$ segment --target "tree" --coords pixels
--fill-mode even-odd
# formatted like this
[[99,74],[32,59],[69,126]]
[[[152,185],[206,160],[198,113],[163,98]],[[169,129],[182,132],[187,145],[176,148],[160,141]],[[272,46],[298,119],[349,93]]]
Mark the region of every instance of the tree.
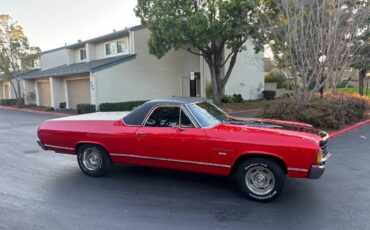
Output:
[[260,13],[261,27],[265,33],[266,39],[271,42],[271,47],[275,56],[278,57],[282,65],[294,79],[295,83],[295,91],[303,103],[310,101],[317,92],[323,92],[323,87],[337,78],[343,75],[345,68],[352,64],[352,55],[357,52],[359,48],[356,44],[356,39],[361,32],[360,28],[363,28],[366,23],[366,19],[370,12],[368,7],[359,8],[355,10],[350,4],[356,0],[273,0],[263,0],[264,4],[260,8]]
[[[364,94],[364,89],[366,74],[369,69],[370,71],[370,13],[366,19],[366,23],[360,28],[360,32],[357,37],[356,44],[356,49],[352,57],[352,67],[359,69],[359,94],[362,95]],[[367,0],[357,0],[356,2],[352,2],[352,6],[354,10],[356,10],[370,7],[370,2]]]
[[23,28],[8,15],[4,14],[0,14],[0,73],[2,74],[3,78],[9,81],[15,93],[18,104],[22,102],[21,78],[21,74],[25,72],[30,69],[34,60],[39,57],[40,50],[39,48],[30,46],[28,40],[23,31]]
[[[141,18],[142,22],[151,32],[148,43],[150,52],[159,58],[163,57],[166,53],[172,49],[184,49],[193,54],[203,57],[209,68],[211,77],[212,89],[212,95],[215,103],[220,104],[225,86],[230,76],[236,61],[238,53],[246,49],[245,43],[249,39],[257,38],[259,32],[255,15],[257,9],[254,0],[231,0],[227,1],[221,0],[139,0],[135,9],[136,15]],[[225,48],[229,49],[231,52],[225,55]],[[255,50],[258,51],[257,45]]]

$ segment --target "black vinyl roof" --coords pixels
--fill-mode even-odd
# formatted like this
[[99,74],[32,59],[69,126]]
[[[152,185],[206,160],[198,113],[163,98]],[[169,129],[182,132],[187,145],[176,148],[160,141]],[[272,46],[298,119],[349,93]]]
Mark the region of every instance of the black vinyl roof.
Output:
[[207,101],[208,100],[204,98],[194,97],[174,97],[170,98],[165,98],[152,100],[145,103],[132,112],[123,118],[125,124],[131,126],[138,126],[142,125],[143,122],[148,113],[149,113],[154,106],[161,105],[177,105],[181,106],[182,105],[195,103]]

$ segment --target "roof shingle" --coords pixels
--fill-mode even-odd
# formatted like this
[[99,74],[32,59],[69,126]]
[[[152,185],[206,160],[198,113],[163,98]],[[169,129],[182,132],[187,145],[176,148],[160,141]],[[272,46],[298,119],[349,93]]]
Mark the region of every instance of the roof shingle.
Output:
[[64,65],[49,69],[30,72],[23,74],[22,77],[24,79],[33,79],[47,77],[59,77],[68,76],[98,71],[105,68],[128,61],[135,58],[136,54],[130,54],[126,55],[122,55],[103,59],[99,59],[88,62],[84,62],[68,65]]

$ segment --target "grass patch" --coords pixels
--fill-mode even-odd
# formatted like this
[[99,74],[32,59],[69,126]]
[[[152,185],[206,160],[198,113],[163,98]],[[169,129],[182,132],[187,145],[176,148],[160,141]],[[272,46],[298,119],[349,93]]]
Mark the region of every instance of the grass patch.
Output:
[[[359,90],[359,88],[338,88],[336,89],[338,93],[339,92],[340,92],[348,94],[358,94]],[[370,90],[369,88],[367,97],[370,98]],[[366,89],[364,89],[364,94],[367,94],[366,93]],[[365,96],[367,95],[365,95],[363,95]]]

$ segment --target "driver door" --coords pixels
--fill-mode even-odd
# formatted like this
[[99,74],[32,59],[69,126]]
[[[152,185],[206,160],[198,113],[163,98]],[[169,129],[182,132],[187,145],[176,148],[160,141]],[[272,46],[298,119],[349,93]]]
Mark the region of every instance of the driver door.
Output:
[[205,167],[202,163],[208,162],[209,150],[208,141],[205,132],[202,128],[197,128],[180,106],[171,106],[167,105],[157,107],[148,118],[145,125],[137,130],[137,136],[139,145],[143,152],[143,155],[153,158],[153,163],[157,164],[164,167],[187,169],[191,171],[204,171]]

